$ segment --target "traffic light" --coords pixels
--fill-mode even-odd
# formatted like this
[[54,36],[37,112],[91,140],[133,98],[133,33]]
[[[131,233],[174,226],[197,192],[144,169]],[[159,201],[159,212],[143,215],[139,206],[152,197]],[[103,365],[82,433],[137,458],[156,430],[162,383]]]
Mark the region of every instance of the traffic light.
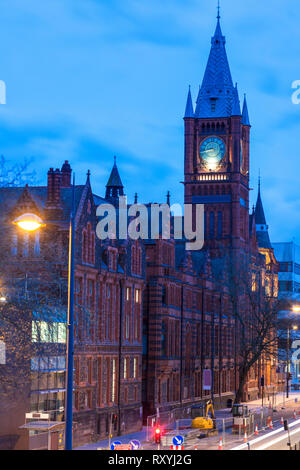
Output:
[[115,414],[114,413],[112,421],[114,425],[116,425],[118,421],[118,416],[119,415]]
[[161,430],[158,426],[158,428],[156,428],[155,433],[155,443],[160,444],[161,442]]
[[261,387],[264,387],[264,376],[261,376]]
[[287,380],[291,380],[292,379],[292,375],[289,371],[287,374]]

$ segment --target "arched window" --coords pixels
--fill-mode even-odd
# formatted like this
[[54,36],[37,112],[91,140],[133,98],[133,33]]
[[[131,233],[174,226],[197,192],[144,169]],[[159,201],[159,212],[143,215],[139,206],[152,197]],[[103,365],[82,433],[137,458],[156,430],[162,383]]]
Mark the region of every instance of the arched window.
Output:
[[142,273],[142,250],[140,246],[138,249],[138,274],[141,275]]
[[136,274],[136,248],[133,244],[131,251],[131,268],[132,274]]
[[161,334],[161,352],[162,356],[166,356],[167,354],[167,326],[166,321],[162,321]]
[[86,230],[83,230],[82,235],[82,262],[85,263],[87,262],[87,234]]
[[217,231],[218,235],[217,234],[218,238],[222,238],[223,230],[223,217],[222,212],[219,211],[218,214],[218,227]]
[[186,356],[185,365],[185,374],[186,376],[190,376],[191,370],[191,350],[192,346],[191,339],[191,329],[190,324],[187,325],[186,334],[186,349],[185,358]]
[[215,232],[214,226],[215,222],[215,217],[214,212],[210,212],[209,229],[209,238],[214,238]]

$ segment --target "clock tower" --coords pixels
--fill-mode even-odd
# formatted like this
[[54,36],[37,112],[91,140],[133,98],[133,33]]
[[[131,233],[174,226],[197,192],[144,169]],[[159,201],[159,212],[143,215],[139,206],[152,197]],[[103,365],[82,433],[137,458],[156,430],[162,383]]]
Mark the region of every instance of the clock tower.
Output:
[[185,161],[184,168],[185,204],[205,204],[205,247],[214,248],[221,246],[227,246],[235,249],[246,247],[249,243],[249,146],[250,126],[246,98],[241,113],[238,89],[233,83],[225,47],[225,38],[222,33],[220,23],[220,16],[218,13],[216,30],[211,42],[211,49],[202,84],[199,91],[195,110],[193,104],[191,92],[189,89],[184,119],[185,123]]

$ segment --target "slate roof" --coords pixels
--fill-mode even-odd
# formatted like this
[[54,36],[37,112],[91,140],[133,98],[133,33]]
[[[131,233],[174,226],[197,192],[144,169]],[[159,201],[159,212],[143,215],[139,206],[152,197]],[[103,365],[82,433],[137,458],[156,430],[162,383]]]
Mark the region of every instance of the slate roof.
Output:
[[268,231],[257,231],[256,234],[258,245],[261,248],[272,249],[272,244],[271,244],[269,236]]
[[[272,249],[272,247],[269,236],[268,229],[264,212],[262,201],[261,198],[260,185],[259,183],[259,188],[257,201],[255,209],[256,236],[257,238],[258,246],[261,248]],[[260,227],[261,226],[264,228],[260,229]]]
[[106,187],[114,187],[123,188],[123,186],[118,170],[116,162],[116,157],[114,157],[114,164]]
[[233,84],[231,73],[227,57],[225,45],[226,41],[222,33],[220,23],[220,18],[218,17],[216,30],[211,42],[211,49],[203,80],[198,96],[195,117],[200,118],[226,117],[233,116],[233,111],[237,113],[237,91]]
[[[0,217],[4,217],[16,207],[19,199],[25,190],[27,189],[28,193],[41,212],[44,212],[47,200],[47,186],[41,186],[39,187],[20,187],[0,188]],[[61,187],[61,200],[63,212],[62,213],[62,220],[69,220],[72,206],[72,187],[65,188]],[[79,185],[75,187],[75,207],[77,212],[85,185]]]
[[266,225],[266,220],[262,203],[260,189],[259,189],[257,201],[255,209],[255,221],[257,225]]

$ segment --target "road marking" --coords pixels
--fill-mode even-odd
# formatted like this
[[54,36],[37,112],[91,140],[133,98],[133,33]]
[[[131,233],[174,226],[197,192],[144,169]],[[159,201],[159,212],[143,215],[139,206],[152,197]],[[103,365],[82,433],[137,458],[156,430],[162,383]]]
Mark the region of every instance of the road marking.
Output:
[[[274,445],[279,442],[285,439],[287,439],[287,435],[283,435],[285,436],[281,436],[268,443],[261,446],[254,450],[263,450]],[[293,430],[295,431],[290,432],[290,436],[291,436],[300,432],[300,429]]]
[[[278,429],[258,438],[249,441],[250,445],[254,445],[259,442],[263,440],[267,439],[283,431],[284,431],[284,427],[282,427]],[[240,450],[248,448],[248,444],[243,444],[231,449],[229,450]],[[300,420],[298,420],[288,425],[290,428],[300,424]]]

